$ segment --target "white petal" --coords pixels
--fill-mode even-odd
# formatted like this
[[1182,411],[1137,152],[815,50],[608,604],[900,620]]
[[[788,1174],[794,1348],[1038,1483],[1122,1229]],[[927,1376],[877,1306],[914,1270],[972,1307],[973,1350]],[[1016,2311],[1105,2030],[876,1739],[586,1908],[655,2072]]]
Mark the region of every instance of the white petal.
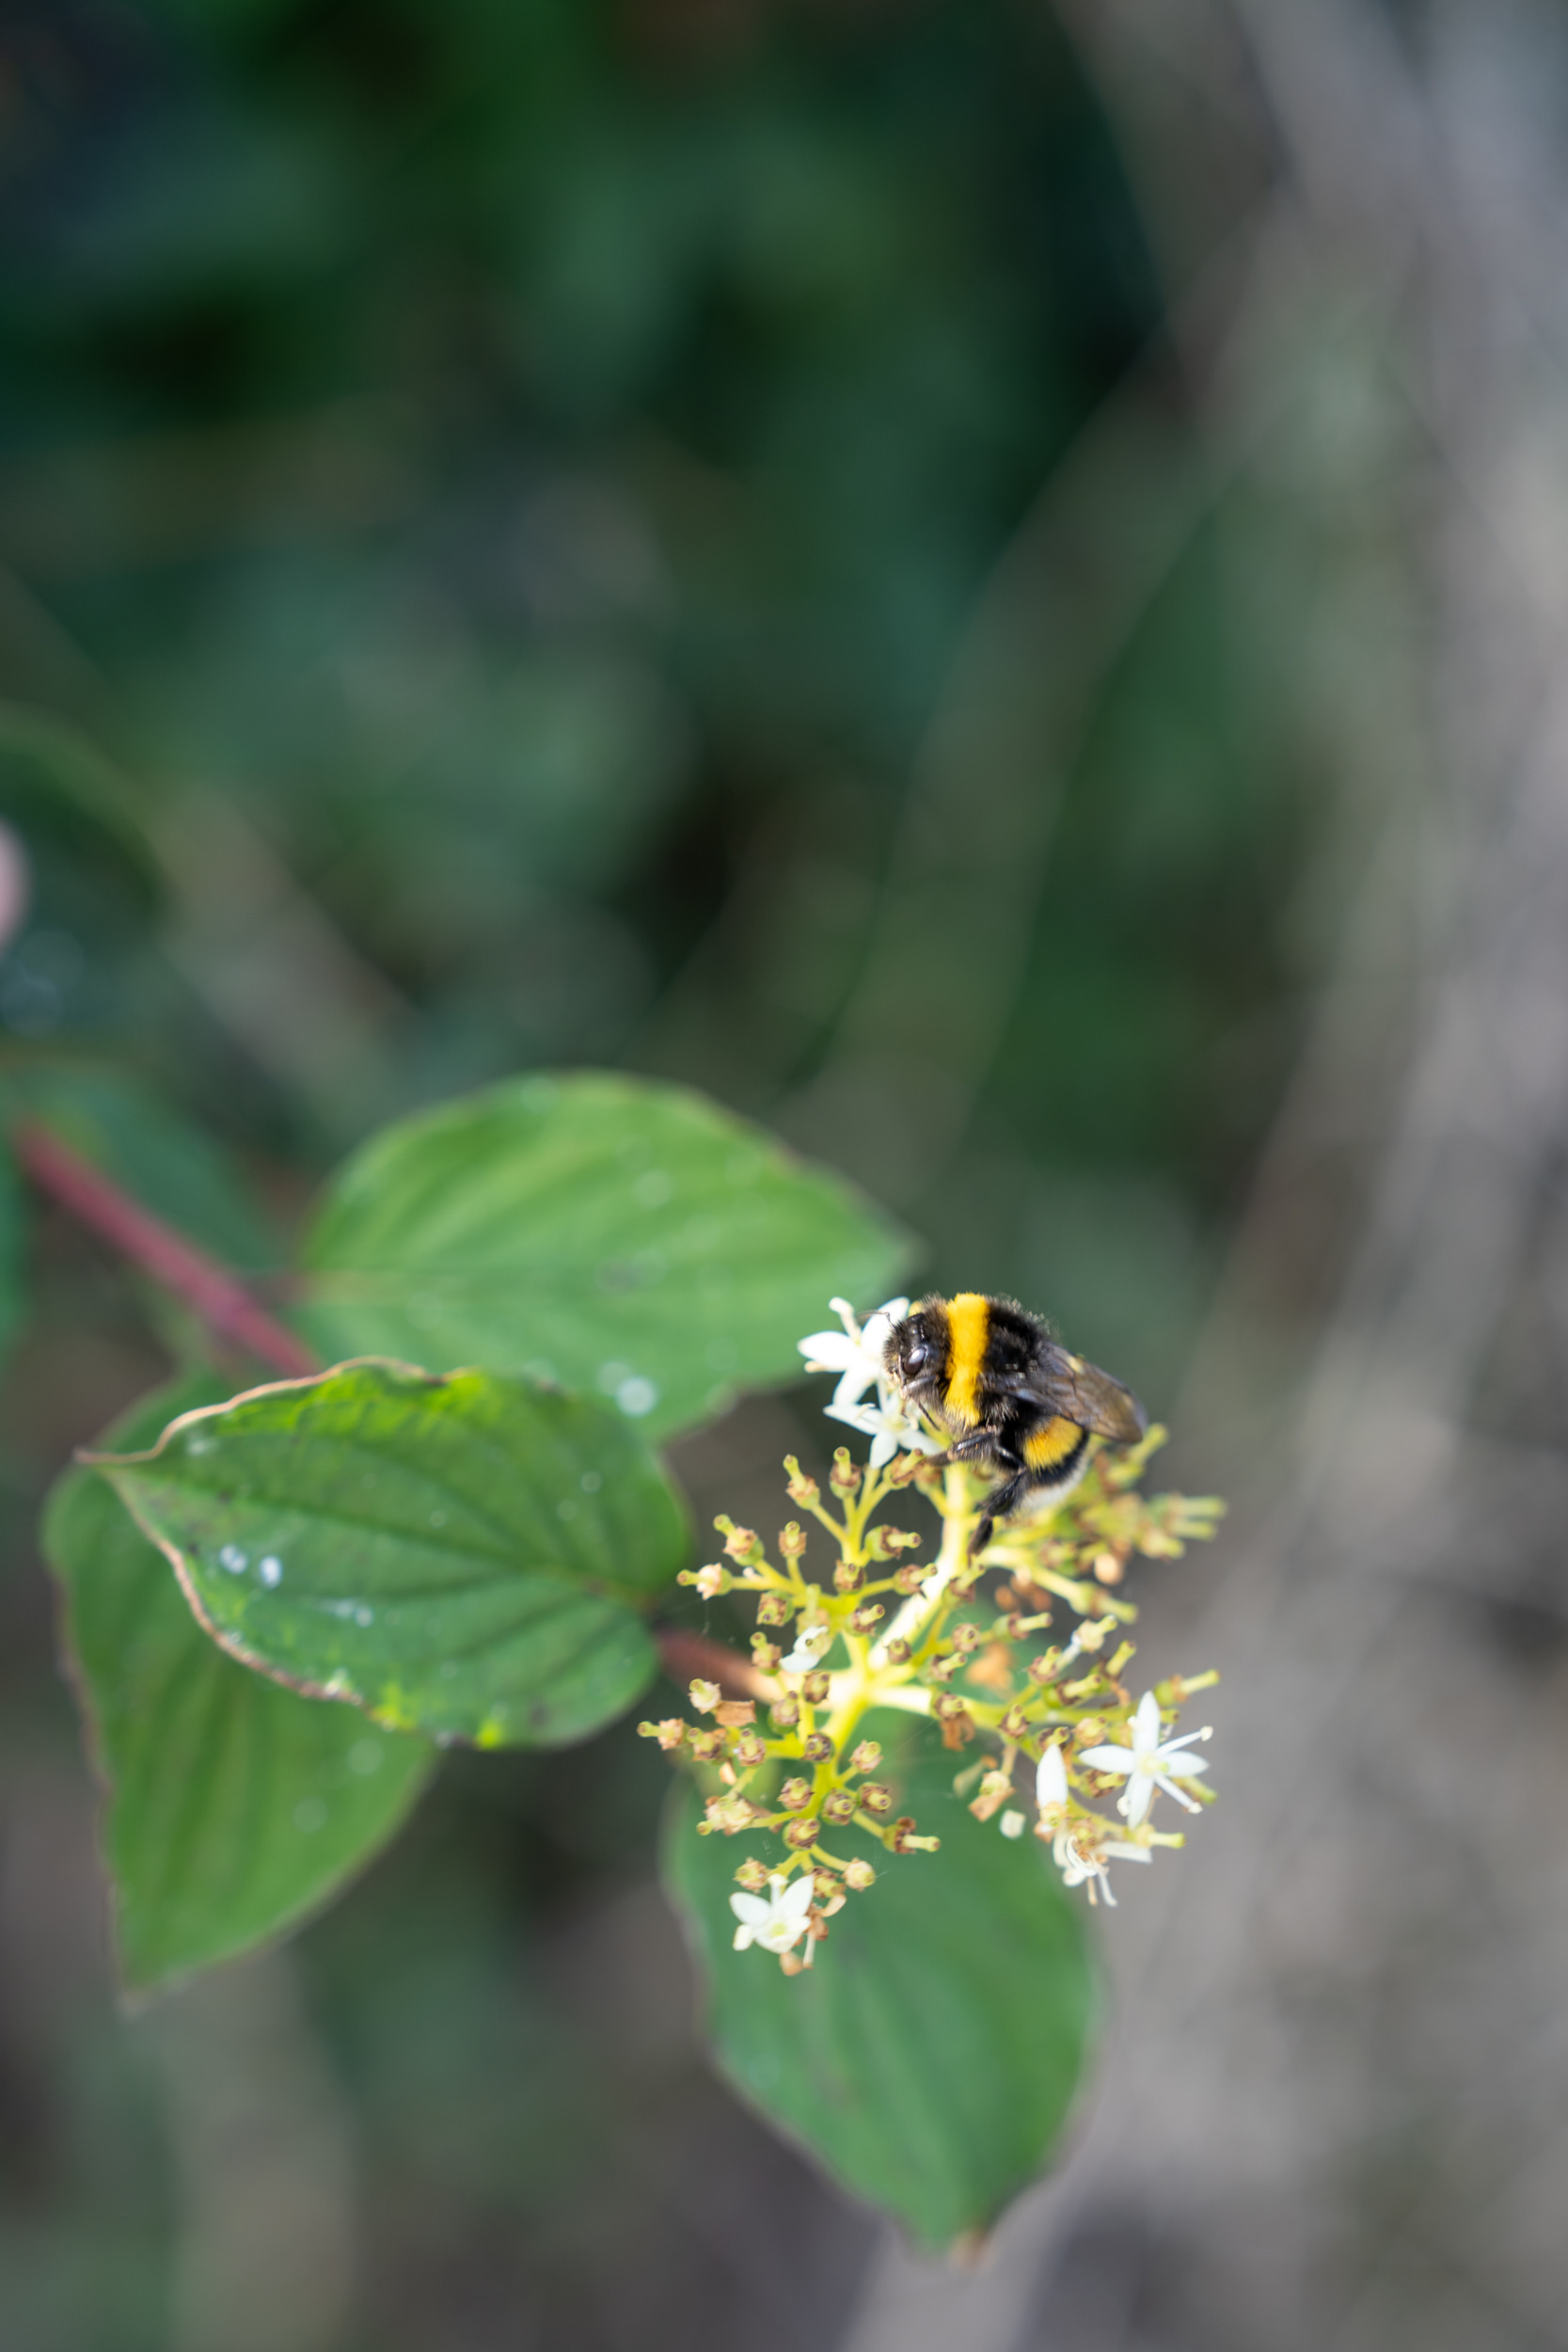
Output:
[[793,1881],[777,1900],[777,1910],[782,1915],[786,1915],[792,1919],[804,1916],[811,1907],[815,1890],[813,1878],[809,1872]]
[[885,1427],[879,1431],[873,1440],[869,1459],[869,1467],[874,1470],[879,1470],[897,1454],[900,1449],[898,1438]]
[[1198,1803],[1185,1794],[1173,1780],[1163,1774],[1157,1773],[1152,1776],[1155,1784],[1185,1809],[1195,1814],[1203,1810]]
[[729,1898],[733,1913],[749,1928],[753,1929],[765,1923],[771,1915],[771,1905],[763,1898],[745,1892],[736,1892]]
[[1153,1857],[1148,1848],[1124,1841],[1111,1840],[1104,1845],[1102,1851],[1105,1856],[1148,1864]]
[[837,1420],[864,1436],[875,1436],[880,1424],[876,1409],[868,1406],[851,1405],[841,1406],[835,1401],[823,1408],[826,1416]]
[[1064,1761],[1060,1748],[1053,1744],[1043,1752],[1037,1767],[1036,1784],[1037,1802],[1041,1810],[1066,1805],[1069,1794]]
[[1141,1751],[1148,1751],[1158,1745],[1161,1735],[1161,1711],[1155,1693],[1151,1688],[1144,1693],[1132,1721],[1132,1733],[1134,1746]]
[[814,1369],[845,1371],[859,1360],[861,1351],[857,1343],[842,1332],[824,1331],[809,1335],[797,1343],[800,1353],[812,1360]]
[[736,1950],[745,1950],[751,1947],[755,1931],[754,1927],[744,1925],[737,1928],[733,1942],[733,1948]]
[[999,1827],[1004,1838],[1016,1839],[1022,1836],[1026,1825],[1025,1817],[1021,1811],[1009,1809],[1001,1814]]
[[1132,1827],[1135,1827],[1143,1820],[1152,1800],[1153,1783],[1148,1775],[1139,1772],[1129,1779],[1128,1785],[1117,1804],[1117,1809]]
[[1175,1777],[1197,1777],[1209,1770],[1209,1760],[1204,1757],[1190,1756],[1179,1752],[1175,1754],[1167,1747],[1157,1751],[1149,1760],[1150,1764],[1168,1772]]
[[1114,1745],[1101,1745],[1083,1752],[1078,1761],[1095,1770],[1126,1774],[1138,1768],[1142,1758],[1132,1750]]

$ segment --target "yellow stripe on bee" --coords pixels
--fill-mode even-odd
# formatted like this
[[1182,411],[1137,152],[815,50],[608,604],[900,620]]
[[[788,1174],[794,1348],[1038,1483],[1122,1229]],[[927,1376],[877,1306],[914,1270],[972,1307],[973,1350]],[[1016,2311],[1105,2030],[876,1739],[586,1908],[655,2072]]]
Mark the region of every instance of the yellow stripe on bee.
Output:
[[1022,1446],[1022,1458],[1027,1468],[1036,1471],[1049,1470],[1071,1454],[1080,1441],[1083,1434],[1078,1424],[1060,1417],[1054,1417],[1030,1435]]
[[964,1428],[973,1427],[979,1419],[978,1390],[990,1331],[990,1302],[983,1295],[960,1294],[947,1302],[949,1346],[944,1403],[947,1418]]

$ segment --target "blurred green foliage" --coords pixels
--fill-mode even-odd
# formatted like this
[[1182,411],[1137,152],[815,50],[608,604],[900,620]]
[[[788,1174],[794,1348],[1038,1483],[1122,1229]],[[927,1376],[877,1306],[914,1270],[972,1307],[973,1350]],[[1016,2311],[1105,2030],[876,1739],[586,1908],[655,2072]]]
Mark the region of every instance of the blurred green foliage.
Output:
[[[1312,551],[1290,513],[1238,489],[1192,423],[1138,206],[1094,93],[1048,11],[967,0],[16,0],[0,24],[0,809],[25,839],[35,895],[0,967],[8,1059],[74,1103],[78,1132],[259,1263],[326,1165],[380,1120],[522,1068],[590,1059],[692,1081],[845,1168],[931,1239],[933,1281],[1014,1289],[1165,1409],[1227,1221],[1290,1062],[1304,957],[1293,883],[1326,784],[1292,699]],[[487,2345],[485,2312],[528,2311],[549,2342],[789,2344],[847,2304],[859,2238],[656,2034],[567,2071],[560,2047],[597,2044],[538,1958],[544,1930],[627,1883],[664,1782],[657,1761],[613,1733],[570,1762],[452,1767],[410,1838],[302,1949],[310,1996],[366,2129],[367,2345]],[[117,2030],[29,1925],[0,2016],[7,2341],[132,2350],[166,2342],[178,2157],[168,2058]],[[77,1771],[19,1503],[153,1372],[135,1293],[52,1227],[0,1470],[18,1570],[0,1586],[0,1710],[11,1774]],[[715,2197],[741,2174],[766,2191],[725,2256],[670,2185],[672,2144]],[[239,1155],[273,1222],[195,1145],[199,1132]],[[641,2262],[635,2304],[604,2248]],[[657,1940],[640,1919],[627,1979]]]

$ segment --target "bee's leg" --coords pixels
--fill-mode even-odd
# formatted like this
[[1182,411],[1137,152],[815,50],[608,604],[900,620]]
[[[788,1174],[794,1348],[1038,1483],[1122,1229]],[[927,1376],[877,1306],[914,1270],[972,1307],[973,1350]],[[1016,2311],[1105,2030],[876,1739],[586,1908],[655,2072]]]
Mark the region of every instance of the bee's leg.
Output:
[[1031,1482],[1031,1473],[1026,1470],[1021,1469],[988,1498],[984,1514],[974,1533],[969,1547],[969,1556],[972,1561],[979,1557],[990,1542],[996,1522],[1009,1515]]
[[957,1440],[942,1458],[949,1464],[978,1462],[988,1459],[1009,1463],[1013,1460],[1009,1450],[1000,1444],[995,1432],[981,1427]]

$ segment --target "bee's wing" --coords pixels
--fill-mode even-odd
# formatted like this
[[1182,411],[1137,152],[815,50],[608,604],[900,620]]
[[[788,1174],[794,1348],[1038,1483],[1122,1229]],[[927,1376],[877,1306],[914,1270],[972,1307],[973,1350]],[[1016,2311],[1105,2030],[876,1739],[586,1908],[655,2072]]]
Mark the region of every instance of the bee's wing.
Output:
[[1035,1364],[1012,1386],[1060,1417],[1121,1443],[1132,1444],[1144,1435],[1148,1425],[1147,1413],[1133,1393],[1111,1375],[1047,1342]]

